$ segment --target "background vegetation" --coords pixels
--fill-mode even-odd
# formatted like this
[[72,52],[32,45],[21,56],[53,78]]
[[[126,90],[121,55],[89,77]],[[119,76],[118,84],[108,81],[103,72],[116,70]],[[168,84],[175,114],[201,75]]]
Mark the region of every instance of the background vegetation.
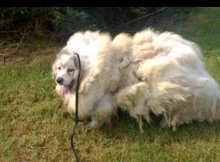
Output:
[[[41,38],[47,38],[59,40],[66,39],[73,33],[80,30],[102,30],[110,32],[115,33],[131,29],[134,31],[137,27],[140,28],[145,23],[140,23],[143,21],[134,21],[133,23],[127,24],[126,23],[137,18],[159,11],[164,8],[160,7],[42,7],[10,7],[12,8],[4,7],[0,7],[0,30],[8,34],[9,34],[11,30],[13,34],[22,33],[26,29],[29,33],[29,38],[31,35],[34,39]],[[167,15],[167,11],[172,13],[174,18],[176,14],[177,15],[182,15],[191,11],[189,8],[169,8],[159,14],[160,16]],[[149,20],[149,16],[144,21]]]
[[[25,7],[17,8],[5,8],[1,7],[0,32],[0,53],[2,57],[0,71],[0,161],[5,162],[51,162],[64,161],[69,162],[74,160],[70,145],[69,136],[72,132],[73,124],[73,118],[65,115],[65,109],[60,98],[56,94],[54,90],[54,82],[51,77],[51,65],[58,50],[72,33],[79,30],[94,29],[101,29],[112,33],[112,35],[122,31],[126,31],[132,34],[136,31],[149,26],[161,31],[169,30],[182,35],[186,38],[199,44],[204,54],[204,60],[207,68],[213,77],[220,83],[220,18],[220,8],[166,8],[160,11],[161,8],[132,7],[124,8],[72,8],[68,7],[62,8],[37,8],[29,8]],[[82,161],[89,162],[165,162],[165,161],[192,162],[198,161],[203,162],[220,162],[220,123],[218,122],[211,124],[204,122],[181,126],[174,132],[170,129],[164,129],[160,128],[157,118],[150,124],[145,124],[145,133],[141,135],[138,129],[137,123],[126,113],[121,112],[119,120],[114,123],[111,127],[105,127],[98,131],[88,131],[85,125],[80,124],[76,132],[77,136],[76,143]],[[130,21],[159,10],[159,12],[139,20],[128,23]]]

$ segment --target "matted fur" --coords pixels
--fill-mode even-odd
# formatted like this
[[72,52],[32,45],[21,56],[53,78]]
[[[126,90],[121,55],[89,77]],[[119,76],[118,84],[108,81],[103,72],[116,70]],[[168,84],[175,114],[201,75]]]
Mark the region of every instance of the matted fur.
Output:
[[[77,52],[80,55],[82,67],[82,73],[79,100],[79,116],[82,118],[92,117],[90,127],[100,127],[113,116],[116,114],[118,108],[128,111],[132,117],[136,118],[142,131],[143,119],[150,123],[150,112],[163,116],[162,126],[172,126],[174,129],[178,124],[188,123],[194,120],[204,121],[202,120],[212,121],[220,118],[220,95],[218,85],[205,68],[202,55],[199,48],[196,44],[185,39],[179,35],[169,32],[159,33],[150,29],[146,29],[131,36],[125,33],[121,33],[113,39],[106,33],[88,31],[75,33],[68,41],[66,46],[59,53],[53,65],[54,77],[57,73],[56,70],[59,60],[68,56],[74,57],[73,52]],[[69,111],[75,112],[75,92],[73,87],[64,99]],[[60,86],[58,83],[56,87],[58,94],[60,94]]]
[[135,117],[139,123],[140,129],[142,132],[142,118],[143,118],[150,123],[150,118],[149,113],[152,112],[157,115],[162,115],[163,119],[161,123],[162,126],[171,126],[175,129],[178,124],[189,123],[195,120],[202,121],[204,120],[211,121],[220,119],[220,109],[219,105],[220,97],[219,88],[217,84],[205,68],[203,62],[201,52],[196,44],[186,40],[180,36],[169,32],[159,33],[149,30],[145,30],[134,35],[133,39],[132,50],[133,59],[139,60],[138,67],[134,72],[139,81],[136,83],[122,89],[117,95],[117,101],[121,108],[130,112],[131,116]]

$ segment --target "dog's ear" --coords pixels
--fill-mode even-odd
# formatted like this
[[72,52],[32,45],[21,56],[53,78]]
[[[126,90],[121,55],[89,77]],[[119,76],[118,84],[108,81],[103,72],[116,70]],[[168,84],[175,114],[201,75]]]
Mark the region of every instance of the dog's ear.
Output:
[[78,68],[79,68],[78,61],[78,59],[76,55],[74,54],[72,57],[73,62],[74,60],[74,65]]

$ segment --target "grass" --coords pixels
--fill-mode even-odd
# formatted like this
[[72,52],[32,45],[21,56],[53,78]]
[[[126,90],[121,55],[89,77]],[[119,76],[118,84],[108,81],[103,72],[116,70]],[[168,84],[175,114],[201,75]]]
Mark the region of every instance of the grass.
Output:
[[[65,117],[65,109],[60,98],[56,94],[54,90],[54,84],[51,75],[51,64],[55,56],[47,54],[36,58],[29,64],[17,63],[0,67],[0,140],[0,161],[5,162],[21,162],[25,161],[32,162],[41,162],[74,161],[74,159],[70,145],[69,136],[72,132],[73,124],[73,119],[70,117]],[[76,144],[80,153],[80,157],[82,161],[91,162],[144,162],[148,161],[157,162],[169,161],[180,162],[192,162],[196,161],[205,162],[216,162],[220,161],[219,152],[220,154],[220,123],[208,124],[206,122],[180,126],[174,133],[171,129],[161,129],[156,119],[151,125],[145,125],[145,132],[142,136],[139,132],[136,122],[125,113],[120,113],[120,119],[111,127],[106,127],[98,131],[88,131],[84,125],[80,124],[77,129]],[[207,68],[215,79],[220,83],[220,20],[218,19],[220,15],[220,8],[200,8],[190,14],[192,15],[179,25],[171,26],[170,29],[199,44],[204,54],[204,58]]]

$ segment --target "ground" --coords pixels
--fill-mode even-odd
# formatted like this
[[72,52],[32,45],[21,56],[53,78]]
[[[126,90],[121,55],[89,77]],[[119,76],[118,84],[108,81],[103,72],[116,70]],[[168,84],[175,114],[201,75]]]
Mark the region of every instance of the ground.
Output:
[[[56,94],[54,90],[54,82],[51,75],[51,64],[59,47],[47,46],[46,50],[42,48],[36,48],[37,55],[27,62],[18,62],[2,64],[0,68],[0,134],[0,161],[5,162],[19,162],[28,161],[33,162],[70,161],[74,161],[74,157],[70,145],[69,137],[72,131],[74,125],[72,117],[65,116],[66,111],[61,100]],[[80,155],[81,161],[92,162],[142,162],[151,161],[155,162],[172,161],[194,161],[207,161],[216,162],[220,161],[220,128],[220,122],[209,124],[206,122],[180,126],[174,133],[171,129],[161,129],[157,120],[150,124],[145,124],[145,134],[140,134],[137,123],[125,113],[121,113],[119,120],[110,127],[106,127],[98,131],[87,130],[86,126],[79,124],[76,133],[76,137],[75,141]],[[200,8],[193,12],[185,19],[180,23],[174,23],[169,26],[166,26],[166,30],[174,31],[199,44],[204,54],[204,60],[208,70],[218,83],[220,83],[220,18],[220,8]]]

